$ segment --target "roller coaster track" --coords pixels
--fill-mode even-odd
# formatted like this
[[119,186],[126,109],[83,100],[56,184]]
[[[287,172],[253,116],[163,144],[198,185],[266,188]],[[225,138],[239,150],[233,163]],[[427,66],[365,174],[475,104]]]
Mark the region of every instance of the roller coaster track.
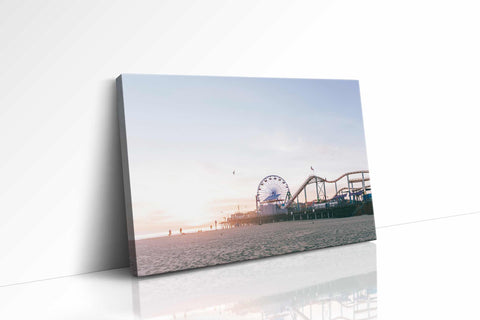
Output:
[[[338,192],[332,197],[334,198],[339,195],[345,191],[348,191],[348,187],[344,187],[338,190]],[[353,193],[357,192],[364,189],[361,187],[359,188],[350,188],[350,191]],[[365,188],[365,189],[369,190],[371,187],[370,185],[366,185]]]
[[[342,179],[346,177],[349,184],[368,181],[371,179],[369,177],[365,177],[358,179],[353,179],[349,180],[349,175],[360,174],[367,174],[370,172],[367,170],[360,170],[358,171],[354,171],[345,173],[336,179],[332,180],[328,180],[325,178],[320,177],[316,175],[310,175],[302,184],[298,189],[287,202],[286,207],[290,206],[297,198],[302,191],[304,191],[307,185],[320,182],[321,183],[325,182],[326,183],[336,183]],[[364,189],[370,188],[370,186],[365,186],[361,188],[350,188],[346,187],[339,189],[336,193],[334,197],[338,195],[347,190],[351,192],[357,192]]]
[[[336,179],[330,181],[323,178],[317,177],[328,183],[333,183],[337,182],[346,176],[355,174],[368,173],[370,172],[367,170],[361,170],[359,171],[348,172],[342,175]],[[315,177],[317,176],[313,175],[308,178],[307,177],[307,181],[310,177]]]

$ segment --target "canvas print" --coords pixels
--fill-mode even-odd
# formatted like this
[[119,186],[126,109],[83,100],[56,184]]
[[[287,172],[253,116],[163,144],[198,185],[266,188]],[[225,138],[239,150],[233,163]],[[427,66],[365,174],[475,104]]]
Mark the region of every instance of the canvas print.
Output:
[[330,80],[123,74],[117,80],[117,86],[131,269],[135,275],[142,276],[215,265],[372,240],[376,239],[370,179],[368,168],[358,80]]

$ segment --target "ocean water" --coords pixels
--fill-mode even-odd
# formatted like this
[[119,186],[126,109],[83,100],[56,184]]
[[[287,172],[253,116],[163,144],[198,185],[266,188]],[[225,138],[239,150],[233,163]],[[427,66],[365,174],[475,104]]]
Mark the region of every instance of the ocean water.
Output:
[[210,266],[277,255],[367,241],[376,240],[374,220],[373,216],[360,216],[351,218],[292,221],[248,226],[236,228],[150,239],[136,240],[137,267],[139,276]]

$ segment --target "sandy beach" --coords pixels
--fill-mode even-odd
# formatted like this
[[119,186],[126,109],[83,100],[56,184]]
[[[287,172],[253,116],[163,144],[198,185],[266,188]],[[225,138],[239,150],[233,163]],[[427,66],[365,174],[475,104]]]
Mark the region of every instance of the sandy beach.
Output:
[[283,254],[367,241],[376,239],[375,234],[374,217],[371,215],[346,218],[281,222],[259,225],[254,225],[236,228],[149,239],[136,240],[136,250],[138,275],[142,276],[165,272],[210,266]]

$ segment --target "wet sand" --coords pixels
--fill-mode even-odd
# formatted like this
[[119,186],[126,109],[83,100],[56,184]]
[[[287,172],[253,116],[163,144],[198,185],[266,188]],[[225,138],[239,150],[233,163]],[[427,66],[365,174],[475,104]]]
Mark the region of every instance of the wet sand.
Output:
[[166,272],[216,265],[289,253],[367,241],[376,239],[373,215],[346,218],[315,220],[292,221],[248,226],[236,228],[150,239],[136,240],[136,248],[138,275],[142,276]]

